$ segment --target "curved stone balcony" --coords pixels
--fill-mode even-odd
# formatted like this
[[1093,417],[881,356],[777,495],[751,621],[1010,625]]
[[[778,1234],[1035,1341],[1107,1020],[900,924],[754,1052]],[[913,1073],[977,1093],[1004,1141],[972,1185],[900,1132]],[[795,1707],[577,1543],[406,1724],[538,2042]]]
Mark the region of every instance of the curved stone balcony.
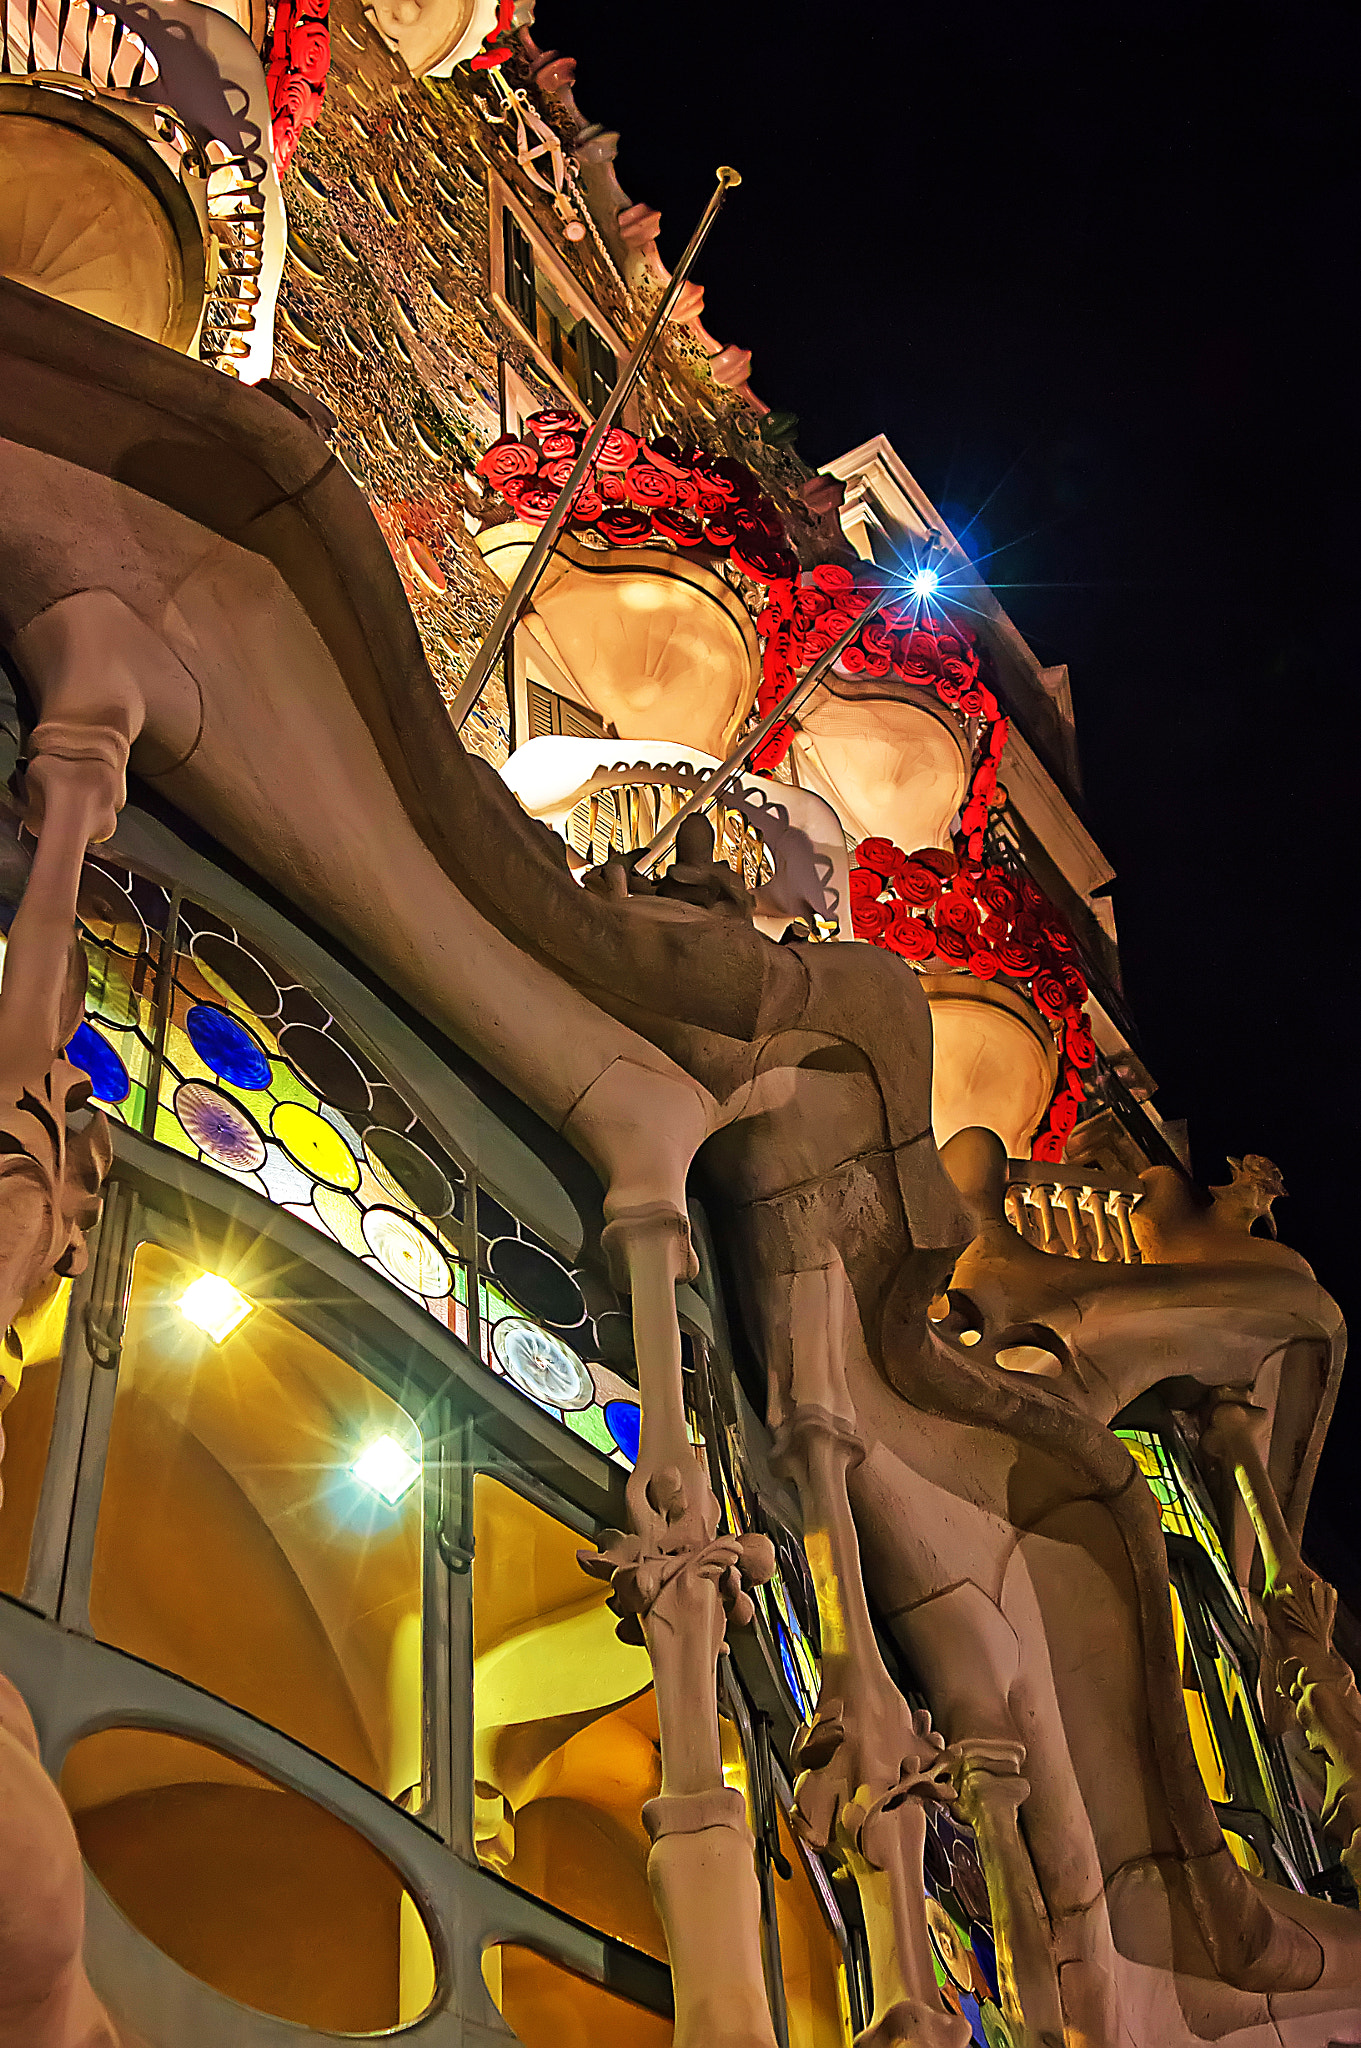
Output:
[[1038,1011],[1013,988],[960,973],[922,975],[931,1011],[934,1045],[932,1120],[937,1145],[943,1145],[961,1129],[977,1125],[996,1131],[1012,1158],[1026,1158],[1034,1131],[1043,1119],[1058,1079],[1059,1059],[1052,1031]]
[[[546,682],[586,702],[622,741],[668,742],[722,759],[754,703],[760,675],[760,653],[754,626],[741,599],[715,571],[663,546],[602,550],[565,536],[556,544],[521,630]],[[509,587],[535,537],[535,528],[516,520],[484,531],[476,544],[498,576]]]
[[[666,742],[625,746],[615,740],[544,736],[530,740],[513,754],[500,772],[527,811],[553,827],[567,842],[577,869],[645,847],[719,763],[715,756]],[[716,831],[716,851],[756,892],[756,924],[777,939],[792,920],[802,920],[812,933],[827,937],[850,936],[840,928],[848,896],[848,858],[836,813],[817,795],[754,775],[742,775],[709,814]]]
[[97,0],[77,0],[58,9],[48,0],[0,0],[5,75],[0,78],[0,274],[69,306],[251,381],[268,373],[272,362],[272,313],[283,257],[284,211],[271,151],[268,99],[259,53],[230,13],[188,0],[138,6],[135,31]]
[[817,792],[833,805],[853,843],[870,836],[884,836],[905,849],[949,844],[949,825],[965,796],[971,760],[971,741],[964,721],[945,707],[932,690],[912,686],[891,675],[874,679],[844,677],[834,671],[800,713],[790,757],[799,785]]

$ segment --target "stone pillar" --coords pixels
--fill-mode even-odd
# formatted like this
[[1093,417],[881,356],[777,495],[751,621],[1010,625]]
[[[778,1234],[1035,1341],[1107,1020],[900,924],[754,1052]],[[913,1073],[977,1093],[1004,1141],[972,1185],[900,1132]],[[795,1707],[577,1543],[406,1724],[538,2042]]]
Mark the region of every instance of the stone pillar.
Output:
[[1019,1824],[1019,1811],[1031,1788],[1021,1774],[1026,1752],[1020,1743],[967,1739],[955,1745],[959,1812],[974,1830],[988,1882],[1002,2006],[1018,2048],[1063,2048],[1065,2037],[1063,2012],[1048,1915]]
[[1201,1449],[1232,1475],[1254,1526],[1266,1576],[1260,1603],[1266,1624],[1264,1690],[1275,1687],[1292,1708],[1310,1749],[1326,1759],[1327,1777],[1322,1819],[1347,1843],[1341,1859],[1354,1881],[1361,1887],[1361,1699],[1353,1672],[1332,1644],[1337,1591],[1305,1564],[1279,1504],[1260,1446],[1267,1416],[1239,1392],[1220,1396],[1201,1439]]
[[[73,932],[82,865],[89,845],[111,836],[125,792],[128,734],[114,726],[70,720],[41,722],[33,734],[26,784],[26,826],[38,839],[31,872],[10,932],[0,997],[0,1231],[0,1334],[7,1334],[25,1299],[51,1270],[70,1275],[84,1268],[86,1235],[97,1217],[112,1150],[102,1112],[77,1133],[68,1128],[69,1113],[89,1100],[88,1078],[60,1055],[83,1014],[86,962]],[[21,1364],[8,1338],[0,1374],[14,1389]]]
[[823,1849],[836,1844],[858,1882],[864,1911],[873,1979],[873,2017],[856,2048],[886,2048],[889,2043],[919,2043],[921,2048],[965,2048],[970,2036],[969,2022],[943,2008],[935,1979],[925,1908],[923,1861],[926,1800],[951,1800],[950,1757],[926,1714],[913,1714],[882,1663],[868,1607],[847,1486],[848,1474],[863,1456],[864,1444],[847,1422],[824,1408],[805,1403],[796,1408],[778,1433],[776,1465],[795,1480],[804,1509],[805,1542],[817,1591],[823,1643],[822,1687],[815,1719],[796,1745],[796,1823],[806,1838]]
[[718,1535],[719,1508],[686,1427],[675,1285],[696,1272],[686,1217],[670,1204],[659,1202],[613,1214],[602,1237],[616,1280],[631,1292],[642,1414],[639,1455],[627,1489],[632,1532],[605,1532],[598,1554],[580,1553],[585,1570],[610,1581],[622,1639],[646,1643],[652,1662],[661,1738],[662,1790],[642,1814],[652,1842],[647,1874],[667,1938],[674,1987],[676,2048],[777,2048],[763,1977],[760,1932],[761,1897],[743,1795],[723,1783],[715,1672],[729,1622],[748,1623],[755,1611],[746,1585],[765,1582],[775,1570],[773,1549],[766,1537]]

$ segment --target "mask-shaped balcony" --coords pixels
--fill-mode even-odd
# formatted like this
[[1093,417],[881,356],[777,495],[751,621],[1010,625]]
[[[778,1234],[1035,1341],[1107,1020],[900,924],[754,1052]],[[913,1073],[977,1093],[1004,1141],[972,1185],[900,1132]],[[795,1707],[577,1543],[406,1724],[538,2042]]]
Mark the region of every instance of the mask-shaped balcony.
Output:
[[844,677],[834,672],[800,713],[790,757],[798,783],[830,801],[853,841],[880,835],[905,848],[948,846],[949,826],[965,795],[970,763],[970,743],[964,721],[944,706],[932,690],[915,687],[891,675],[873,680]]
[[960,1130],[977,1124],[998,1133],[1012,1158],[1027,1158],[1034,1132],[1043,1120],[1058,1080],[1059,1058],[1052,1031],[1038,1011],[1013,988],[963,973],[926,974],[921,978],[930,1003],[934,1048],[932,1120],[937,1145],[943,1145]]
[[[716,572],[663,547],[600,550],[564,536],[555,547],[519,634],[526,660],[549,687],[585,703],[620,740],[668,741],[719,759],[725,755],[754,702],[760,675],[759,647],[752,621],[739,597]],[[517,521],[494,527],[479,536],[478,546],[500,579],[509,586],[532,543],[535,529]]]
[[4,63],[0,87],[0,274],[73,308],[251,381],[268,374],[272,361],[272,317],[284,249],[285,215],[271,152],[268,96],[261,61],[249,36],[225,10],[178,0],[138,6],[135,31],[96,0],[54,6],[53,0],[0,0]]

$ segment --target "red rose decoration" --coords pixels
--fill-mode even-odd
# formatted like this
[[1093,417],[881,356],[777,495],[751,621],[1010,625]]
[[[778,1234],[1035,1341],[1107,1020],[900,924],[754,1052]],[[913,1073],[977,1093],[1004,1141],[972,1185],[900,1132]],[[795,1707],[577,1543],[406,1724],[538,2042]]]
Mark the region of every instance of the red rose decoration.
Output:
[[542,444],[547,436],[562,432],[581,433],[581,421],[574,411],[564,408],[548,408],[531,415],[525,422],[526,429]]
[[852,903],[852,924],[857,937],[872,941],[882,938],[889,926],[892,913],[889,905],[874,900]]
[[1035,955],[1029,948],[1011,939],[1000,944],[996,949],[999,965],[1004,973],[1015,978],[1027,978],[1035,972],[1038,963]]
[[596,455],[596,464],[601,470],[618,471],[626,470],[637,458],[639,450],[638,438],[620,427],[611,427],[605,434]]
[[980,936],[987,945],[996,946],[1007,938],[1010,930],[1010,922],[1007,918],[990,914],[983,918],[980,927]]
[[538,448],[507,434],[491,445],[475,465],[477,473],[487,479],[495,489],[504,495],[504,485],[512,479],[529,477],[538,469]]
[[843,565],[832,563],[815,564],[811,572],[813,582],[820,591],[829,595],[853,589],[855,579],[852,571]]
[[924,919],[914,917],[905,905],[899,904],[893,908],[893,921],[887,935],[890,946],[906,959],[917,962],[931,958],[937,947],[936,936]]
[[873,652],[864,654],[864,673],[869,676],[876,677],[888,674],[892,662],[886,652]]
[[671,479],[658,469],[645,462],[638,462],[624,474],[624,490],[627,501],[635,505],[651,509],[669,506],[674,502],[674,487]]
[[975,684],[962,689],[955,700],[959,709],[968,717],[973,718],[979,716],[983,708],[983,695]]
[[563,458],[570,458],[574,461],[580,450],[582,436],[564,431],[555,431],[544,436],[540,443],[541,455],[545,461],[559,460]]
[[978,899],[986,910],[995,915],[1009,919],[1014,917],[1019,906],[1017,894],[999,870],[993,869],[985,872],[978,885]]
[[704,526],[695,513],[681,508],[659,508],[652,514],[652,525],[654,533],[683,547],[692,547],[700,544],[704,539]]
[[1063,984],[1073,1007],[1080,1008],[1086,1001],[1089,993],[1088,984],[1079,970],[1068,964],[1064,964],[1054,969]]
[[542,525],[547,521],[556,506],[560,492],[550,484],[539,478],[532,478],[518,484],[512,501],[519,517],[530,524]]
[[686,509],[698,510],[700,493],[694,478],[686,473],[672,478],[675,504]]
[[1057,1131],[1049,1130],[1040,1135],[1033,1144],[1031,1154],[1033,1160],[1045,1163],[1058,1163],[1062,1161],[1066,1145],[1066,1137]]
[[631,506],[620,505],[607,507],[596,522],[597,531],[614,546],[635,546],[652,535],[652,522],[650,516]]
[[1050,1129],[1066,1139],[1075,1127],[1078,1120],[1079,1105],[1075,1099],[1066,1094],[1058,1095],[1051,1105],[1048,1118]]
[[905,857],[892,841],[883,836],[874,836],[862,840],[854,850],[857,863],[885,876],[893,874],[904,865]]
[[1031,986],[1031,996],[1037,1007],[1052,1021],[1059,1020],[1070,1006],[1066,989],[1060,979],[1048,969],[1041,969],[1036,975]]
[[616,472],[600,472],[597,477],[597,486],[603,499],[606,504],[621,504],[626,501],[623,475]]
[[1019,878],[1019,889],[1021,900],[1026,907],[1032,911],[1050,908],[1043,892],[1029,876],[1025,875]]
[[564,487],[570,478],[575,465],[574,460],[567,458],[546,462],[540,467],[539,475],[541,480],[560,490]]
[[940,877],[914,857],[906,862],[895,878],[895,888],[903,901],[919,908],[925,908],[935,903],[943,893]]
[[712,455],[700,450],[696,455],[691,466],[698,477],[713,489],[723,491],[727,504],[754,503],[760,496],[759,484],[753,474],[742,464],[728,457]]
[[968,965],[970,973],[977,979],[987,981],[996,977],[999,971],[999,964],[995,954],[980,947],[969,955]]
[[598,520],[605,508],[603,499],[598,491],[590,485],[586,485],[579,491],[568,518],[574,523],[584,525],[592,525]]
[[1051,951],[1066,960],[1074,955],[1076,948],[1072,935],[1065,925],[1056,919],[1050,919],[1043,927],[1045,941]]
[[793,578],[798,572],[797,559],[790,550],[779,541],[756,534],[738,536],[731,547],[731,558],[736,567],[757,581],[767,583]]
[[957,966],[965,965],[973,948],[969,939],[954,929],[948,927],[936,929],[936,949],[942,958]]
[[705,539],[708,544],[716,549],[725,551],[731,547],[736,539],[736,520],[729,514],[721,513],[707,519],[705,526]]
[[947,879],[955,875],[959,866],[956,856],[950,849],[934,847],[922,847],[913,852],[912,859],[941,877]]
[[853,902],[861,902],[869,900],[877,900],[884,886],[884,878],[866,868],[858,867],[851,871],[849,879],[850,896]]
[[1096,1062],[1097,1048],[1089,1026],[1083,1021],[1069,1021],[1065,1033],[1065,1054],[1073,1066],[1082,1070],[1090,1069]]
[[689,478],[690,473],[689,466],[682,461],[680,449],[674,441],[668,438],[663,438],[647,444],[643,451],[644,459],[670,478]]
[[959,932],[975,942],[978,934],[978,916],[975,908],[964,896],[952,891],[943,896],[935,910],[935,922],[938,930],[948,928]]
[[846,674],[859,674],[867,668],[867,658],[864,653],[856,644],[852,644],[844,649],[839,659],[839,665]]

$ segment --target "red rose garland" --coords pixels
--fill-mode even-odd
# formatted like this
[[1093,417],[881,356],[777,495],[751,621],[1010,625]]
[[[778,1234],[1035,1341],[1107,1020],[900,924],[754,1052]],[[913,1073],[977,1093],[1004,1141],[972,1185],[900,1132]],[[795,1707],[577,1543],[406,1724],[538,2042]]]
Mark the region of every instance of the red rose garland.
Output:
[[266,70],[275,163],[280,176],[287,167],[304,127],[314,124],[320,112],[331,56],[328,16],[329,0],[277,0],[266,58]]
[[[794,584],[799,564],[786,543],[779,515],[752,472],[738,462],[697,449],[684,453],[668,438],[645,444],[624,428],[609,429],[569,516],[572,527],[590,530],[613,546],[633,547],[653,539],[730,558],[745,574],[768,584]],[[525,438],[507,435],[491,445],[475,467],[522,520],[545,523],[580,451],[585,432],[578,415],[566,408],[547,408],[527,419]]]
[[1085,1095],[1081,1074],[1095,1064],[1097,1050],[1084,1009],[1089,990],[1073,959],[1076,944],[1057,910],[1028,876],[1012,877],[999,867],[983,865],[978,855],[926,847],[909,856],[884,837],[861,841],[850,876],[851,917],[856,936],[921,966],[934,958],[982,979],[1006,978],[1021,984],[1054,1030],[1060,1056],[1060,1078],[1043,1128],[1032,1143],[1032,1158],[1057,1163],[1077,1122]]

